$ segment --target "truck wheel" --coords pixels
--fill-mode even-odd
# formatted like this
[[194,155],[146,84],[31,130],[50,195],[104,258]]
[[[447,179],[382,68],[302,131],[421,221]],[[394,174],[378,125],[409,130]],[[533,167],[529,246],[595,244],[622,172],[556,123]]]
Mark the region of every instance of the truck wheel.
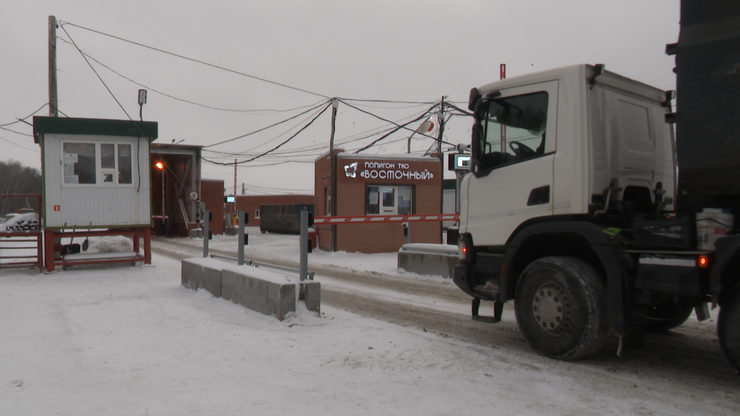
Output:
[[606,328],[605,287],[601,278],[593,268],[582,260],[571,257],[544,257],[533,262],[522,272],[517,289],[515,307],[516,317],[520,330],[535,350],[546,356],[559,359],[572,360],[584,357],[594,353],[606,343]]
[[718,335],[721,347],[726,357],[732,366],[740,373],[740,284],[736,284],[723,304],[720,309],[718,320]]
[[645,324],[645,328],[648,332],[657,333],[665,332],[672,329],[680,326],[690,317],[695,305],[685,301],[676,303],[671,302],[654,306],[647,314],[648,319]]

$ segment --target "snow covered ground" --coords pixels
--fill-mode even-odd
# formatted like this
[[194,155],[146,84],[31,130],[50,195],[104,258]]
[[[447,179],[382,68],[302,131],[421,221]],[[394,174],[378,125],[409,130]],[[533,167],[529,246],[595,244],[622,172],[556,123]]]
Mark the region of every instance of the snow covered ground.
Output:
[[[180,261],[154,254],[152,266],[100,267],[38,274],[33,271],[0,271],[0,415],[344,415],[351,414],[374,415],[603,415],[739,414],[740,404],[737,396],[710,397],[690,391],[669,391],[614,374],[610,389],[602,389],[604,373],[583,371],[589,364],[560,362],[536,356],[470,344],[452,339],[355,315],[323,305],[321,317],[303,309],[282,322],[245,309],[201,291],[196,292],[180,287]],[[314,252],[309,261],[351,269],[388,271],[402,278],[443,279],[439,277],[423,277],[395,271],[395,254],[366,255]],[[253,235],[248,252],[298,258],[294,238]],[[233,247],[233,237],[216,237],[211,247]],[[90,243],[91,249],[116,247],[116,243]],[[183,242],[197,247],[197,240]]]

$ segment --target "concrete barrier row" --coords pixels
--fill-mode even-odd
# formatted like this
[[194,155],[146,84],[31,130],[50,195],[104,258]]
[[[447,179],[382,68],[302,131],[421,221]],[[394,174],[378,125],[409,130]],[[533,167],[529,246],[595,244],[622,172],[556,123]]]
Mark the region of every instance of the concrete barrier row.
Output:
[[[190,258],[182,261],[181,274],[182,285],[193,290],[204,289],[216,296],[226,299],[263,314],[275,316],[278,320],[283,320],[288,313],[296,311],[296,300],[305,302],[306,309],[320,313],[321,283],[313,281],[305,281],[297,283],[298,276],[289,276],[285,273],[269,269],[264,267],[242,266],[211,258]],[[300,291],[296,297],[296,290]]]

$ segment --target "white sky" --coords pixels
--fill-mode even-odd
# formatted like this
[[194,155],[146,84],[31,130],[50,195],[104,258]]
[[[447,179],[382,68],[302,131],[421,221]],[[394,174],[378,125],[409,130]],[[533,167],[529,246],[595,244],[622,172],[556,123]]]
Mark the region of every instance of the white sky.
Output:
[[[507,63],[507,77],[575,63],[604,63],[608,69],[664,89],[674,89],[673,58],[664,55],[665,44],[678,40],[679,0],[560,1],[530,0],[379,0],[367,1],[323,0],[215,1],[207,2],[160,0],[115,2],[95,0],[46,0],[29,2],[4,2],[0,7],[0,49],[3,53],[0,82],[0,160],[14,160],[40,168],[40,154],[30,135],[31,127],[22,123],[5,125],[27,116],[48,101],[47,26],[48,16],[248,74],[331,97],[429,102],[445,97],[465,109],[469,88],[498,79],[500,63]],[[208,145],[253,131],[301,112],[224,112],[187,104],[152,90],[205,105],[235,109],[288,109],[321,103],[324,98],[189,62],[106,37],[68,24],[63,27],[83,51],[126,77],[148,87],[150,96],[143,110],[144,119],[159,122],[159,143],[183,140],[183,144]],[[329,149],[330,111],[326,111],[314,124],[282,148],[283,152],[238,167],[239,192],[244,182],[249,193],[313,193],[313,159]],[[71,117],[128,119],[74,47],[60,40],[57,47],[59,110]],[[348,150],[355,150],[380,136],[343,143],[389,125],[340,103],[335,141]],[[261,153],[288,138],[311,119],[311,113],[265,132],[211,149],[224,152]],[[137,90],[141,87],[92,62],[94,67],[132,118],[138,119]],[[356,102],[351,103],[390,120],[409,120],[429,106]],[[451,143],[469,143],[469,118],[454,117],[447,128],[444,140]],[[203,163],[203,178],[224,179],[228,190],[233,184],[233,167]],[[388,138],[393,143],[367,151],[371,154],[406,152],[407,131]],[[411,151],[421,154],[433,143],[428,139],[414,139]],[[233,157],[205,153],[206,158],[233,161]],[[69,40],[67,34],[59,28],[58,37]],[[48,115],[47,107],[37,114]]]

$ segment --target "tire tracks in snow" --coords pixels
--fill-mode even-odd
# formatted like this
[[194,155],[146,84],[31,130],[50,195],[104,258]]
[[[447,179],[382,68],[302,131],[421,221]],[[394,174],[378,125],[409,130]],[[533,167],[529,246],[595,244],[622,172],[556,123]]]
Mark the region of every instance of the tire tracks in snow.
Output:
[[[473,321],[470,317],[470,298],[452,284],[418,279],[401,279],[377,273],[344,269],[336,266],[309,265],[322,285],[322,304],[360,315],[431,333],[456,341],[462,341],[483,347],[492,360],[510,361],[513,366],[528,366],[575,379],[588,379],[598,383],[606,383],[604,388],[608,389],[608,380],[628,385],[653,387],[659,384],[681,395],[691,394],[700,397],[714,397],[721,401],[731,400],[740,390],[740,379],[726,362],[720,350],[712,324],[700,323],[692,318],[684,325],[668,333],[647,335],[644,347],[625,350],[623,357],[615,357],[616,341],[612,341],[595,357],[575,362],[561,362],[542,357],[533,352],[517,328],[512,302],[506,303],[502,321],[494,325]],[[152,247],[153,252],[180,259],[202,255],[202,251],[198,248],[172,240],[157,238]],[[285,267],[298,268],[298,263],[273,259],[254,259],[254,261],[276,264]],[[212,249],[211,253],[234,257],[234,252]],[[481,307],[490,308],[487,302]]]

